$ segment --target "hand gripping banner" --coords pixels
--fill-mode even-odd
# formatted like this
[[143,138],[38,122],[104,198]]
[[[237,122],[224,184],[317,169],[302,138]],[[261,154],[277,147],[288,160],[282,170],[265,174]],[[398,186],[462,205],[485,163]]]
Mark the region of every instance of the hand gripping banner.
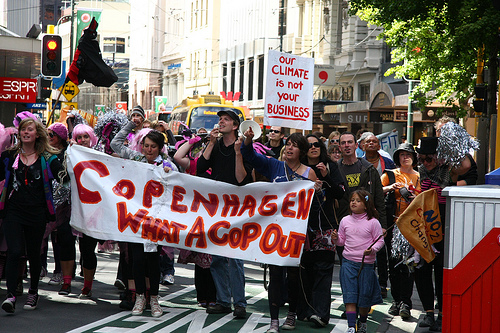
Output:
[[240,187],[225,183],[175,172],[165,173],[161,167],[114,157],[86,148],[74,145],[68,149],[68,171],[71,177],[72,201],[71,226],[81,232],[98,239],[163,245],[234,258],[283,266],[298,266],[306,235],[307,222],[311,203],[314,195],[313,181],[295,181],[283,183],[271,183],[259,182]]

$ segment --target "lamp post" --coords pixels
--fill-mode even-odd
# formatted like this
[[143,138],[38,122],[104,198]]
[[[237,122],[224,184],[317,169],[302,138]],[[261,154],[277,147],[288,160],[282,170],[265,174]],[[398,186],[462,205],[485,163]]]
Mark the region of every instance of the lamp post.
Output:
[[403,77],[408,83],[408,101],[407,122],[407,141],[411,144],[413,144],[413,137],[414,133],[413,122],[412,93],[413,89],[413,83],[416,82],[420,82],[420,80],[416,80],[408,79],[407,78],[403,76]]

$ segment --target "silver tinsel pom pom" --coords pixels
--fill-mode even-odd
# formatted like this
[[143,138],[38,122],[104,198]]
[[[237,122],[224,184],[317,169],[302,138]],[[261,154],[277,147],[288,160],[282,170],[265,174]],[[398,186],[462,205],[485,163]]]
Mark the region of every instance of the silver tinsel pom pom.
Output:
[[456,167],[460,166],[461,162],[465,157],[468,154],[473,150],[479,149],[479,142],[474,138],[470,136],[464,128],[457,124],[452,122],[448,122],[441,127],[441,134],[438,139],[439,145],[438,143],[437,154],[438,159],[443,160],[451,166]]
[[87,121],[81,116],[79,112],[75,111],[74,111],[69,112],[75,116],[75,117],[73,121],[73,126],[80,125],[78,124],[83,124],[88,125]]
[[99,146],[98,150],[103,151],[109,154],[114,153],[110,147],[110,142],[119,131],[128,123],[128,119],[126,115],[115,110],[113,111],[107,111],[104,115],[100,116],[95,127],[94,128],[94,132],[99,139],[97,147]]
[[397,259],[404,260],[409,256],[411,247],[409,243],[406,239],[402,234],[397,226],[398,225],[395,225],[393,231],[393,235],[391,245],[391,257]]

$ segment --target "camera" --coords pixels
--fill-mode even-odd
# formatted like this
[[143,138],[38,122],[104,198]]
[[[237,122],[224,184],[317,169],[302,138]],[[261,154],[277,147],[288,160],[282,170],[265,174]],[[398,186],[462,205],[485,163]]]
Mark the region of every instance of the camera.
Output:
[[410,203],[412,200],[412,196],[411,192],[405,187],[403,187],[399,189],[399,192],[401,196],[406,202]]

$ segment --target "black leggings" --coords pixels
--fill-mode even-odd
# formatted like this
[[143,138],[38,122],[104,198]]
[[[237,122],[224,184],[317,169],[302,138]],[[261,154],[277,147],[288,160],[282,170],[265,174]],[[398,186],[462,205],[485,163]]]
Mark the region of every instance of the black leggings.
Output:
[[90,270],[96,269],[97,265],[97,258],[95,252],[98,240],[92,237],[83,234],[83,236],[80,240],[79,245],[80,251],[82,258],[82,264],[83,268]]
[[271,319],[278,319],[279,313],[279,309],[282,299],[282,294],[284,286],[281,282],[283,279],[283,272],[285,269],[287,273],[288,289],[288,295],[289,311],[296,313],[300,285],[299,280],[299,267],[288,267],[269,265],[270,280],[268,290],[268,296]]
[[146,290],[146,285],[145,278],[149,276],[150,286],[150,295],[157,296],[159,291],[160,270],[159,259],[159,255],[160,247],[158,247],[157,252],[144,252],[144,245],[141,243],[129,243],[133,257],[133,268],[135,285],[137,294],[144,294]]
[[34,221],[33,225],[25,225],[20,223],[19,217],[13,214],[7,214],[2,223],[5,237],[8,248],[7,252],[6,273],[6,279],[8,292],[14,294],[17,286],[20,260],[22,256],[26,254],[29,260],[30,272],[30,288],[34,291],[38,291],[39,280],[41,269],[41,262],[40,257],[41,251],[41,247],[46,225],[45,213],[39,221]]
[[59,247],[59,260],[64,261],[70,261],[75,260],[76,256],[75,242],[76,238],[73,234],[71,226],[70,227],[71,205],[67,202],[62,204],[56,208],[56,217],[58,226],[56,230],[57,244]]

